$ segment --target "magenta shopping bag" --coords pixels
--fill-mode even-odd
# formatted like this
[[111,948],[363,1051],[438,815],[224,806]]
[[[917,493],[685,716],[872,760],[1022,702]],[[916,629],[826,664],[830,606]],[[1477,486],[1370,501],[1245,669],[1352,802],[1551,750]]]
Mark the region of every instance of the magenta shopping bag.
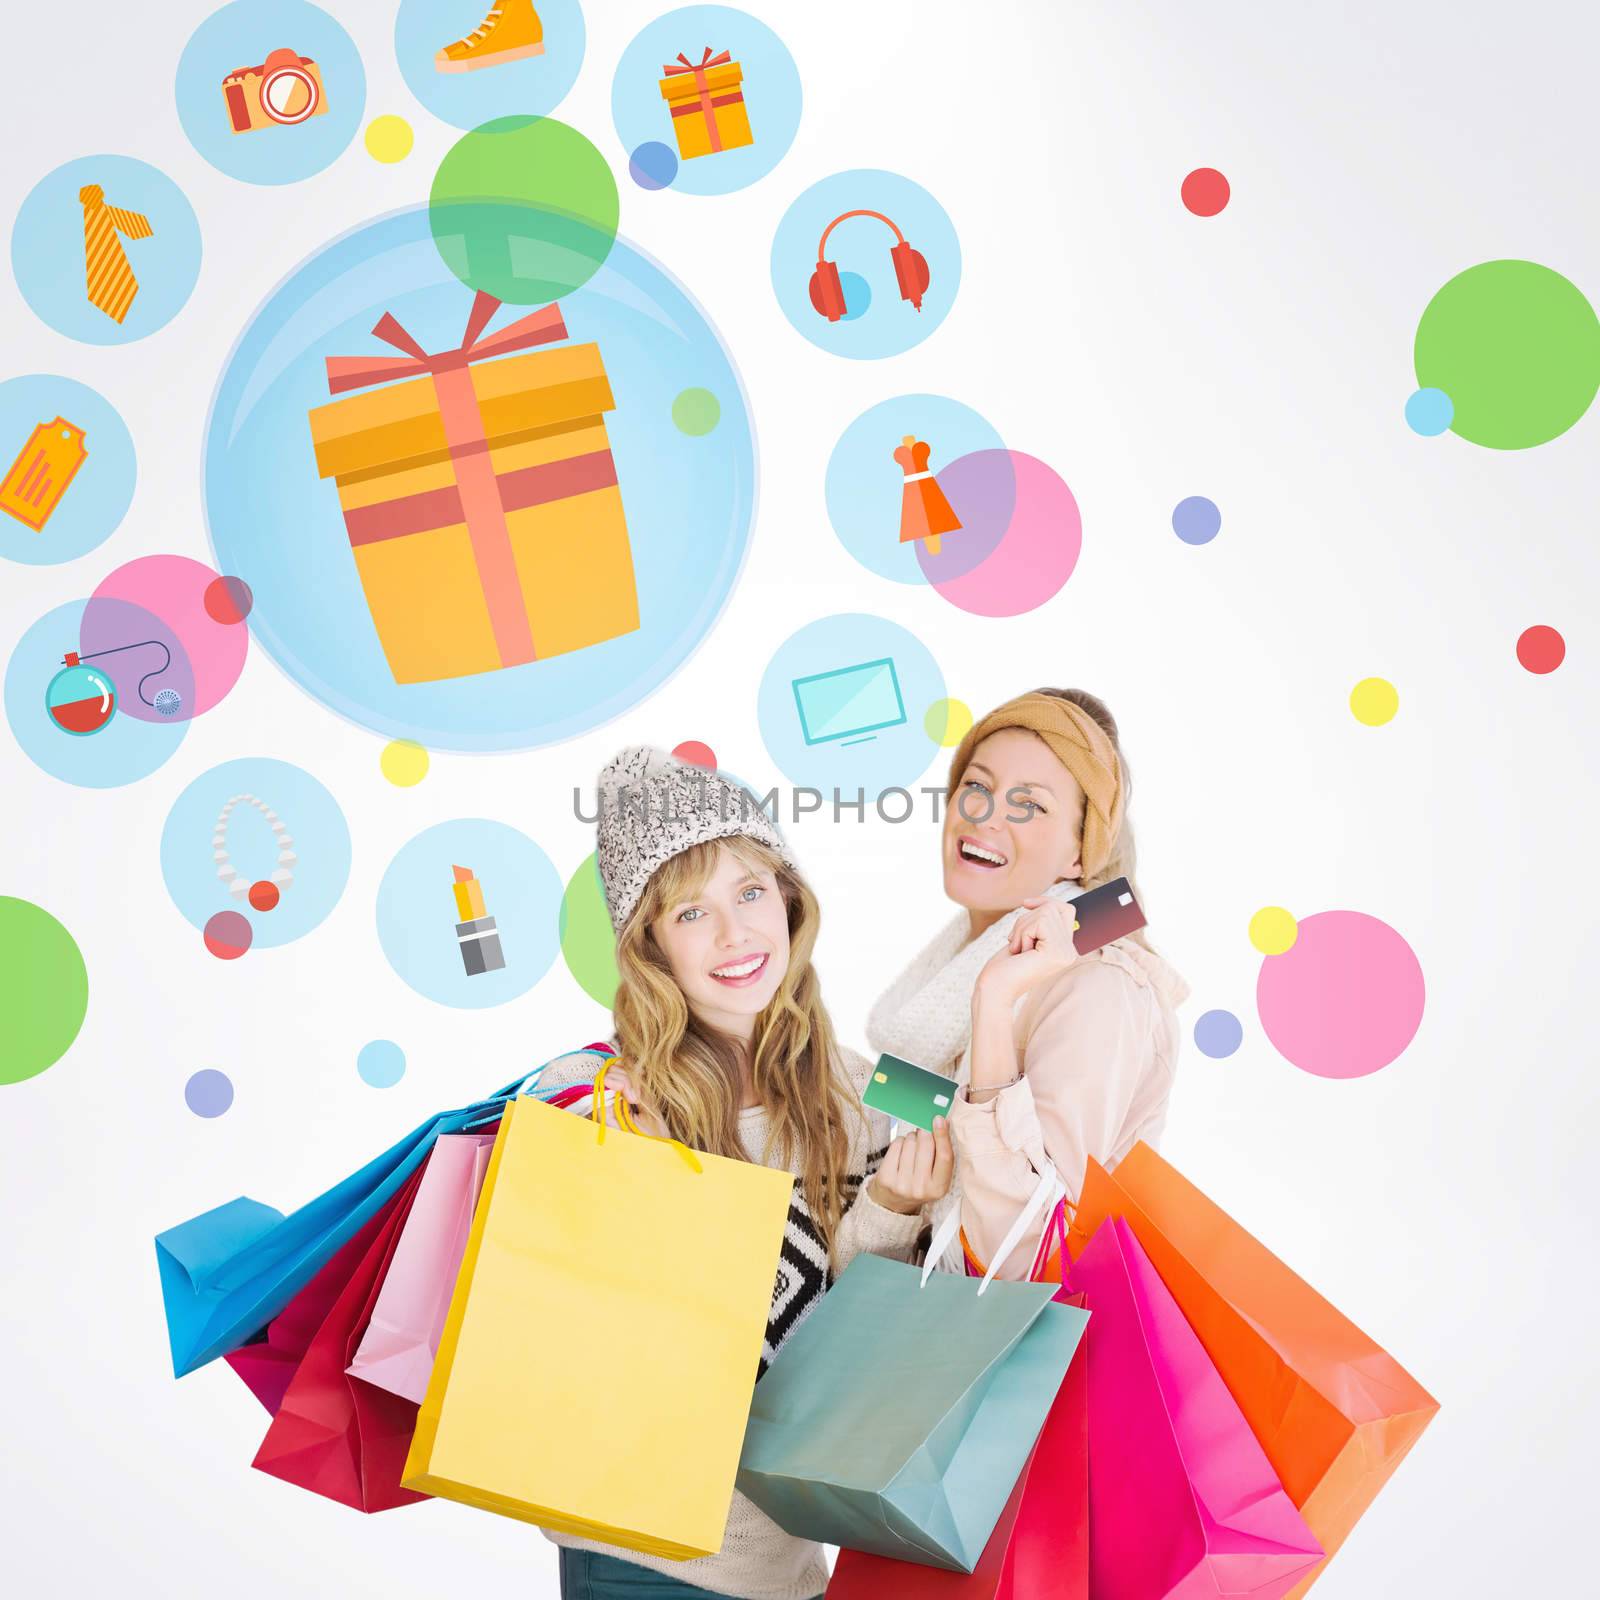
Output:
[[420,1405],[425,1394],[494,1141],[493,1133],[440,1136],[431,1151],[408,1217],[374,1305],[370,1322],[346,1373]]
[[1069,1285],[1087,1296],[1090,1548],[1091,1590],[1097,1600],[1207,1600],[1248,1593],[1250,1600],[1279,1600],[1322,1559],[1323,1550],[1294,1506],[1208,1355],[1124,1220],[1103,1221],[1070,1272]]

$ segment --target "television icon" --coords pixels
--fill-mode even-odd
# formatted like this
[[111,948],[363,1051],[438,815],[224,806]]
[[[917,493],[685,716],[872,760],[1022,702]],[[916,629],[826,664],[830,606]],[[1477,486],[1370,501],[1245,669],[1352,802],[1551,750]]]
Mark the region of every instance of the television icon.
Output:
[[884,658],[791,680],[805,743],[810,746],[838,740],[848,745],[870,741],[879,730],[907,722],[903,699],[892,659]]

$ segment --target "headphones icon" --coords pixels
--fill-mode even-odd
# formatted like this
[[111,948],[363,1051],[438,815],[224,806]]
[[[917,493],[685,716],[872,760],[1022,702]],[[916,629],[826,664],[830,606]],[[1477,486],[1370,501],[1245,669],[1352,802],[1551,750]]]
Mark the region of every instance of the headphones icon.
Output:
[[909,302],[920,313],[923,296],[930,284],[930,272],[925,257],[912,246],[892,219],[877,211],[860,209],[845,212],[828,224],[819,242],[817,264],[809,283],[809,297],[816,311],[832,323],[841,320],[847,312],[837,264],[826,258],[827,241],[832,231],[844,221],[857,217],[872,217],[886,224],[893,232],[897,241],[890,251],[901,299]]

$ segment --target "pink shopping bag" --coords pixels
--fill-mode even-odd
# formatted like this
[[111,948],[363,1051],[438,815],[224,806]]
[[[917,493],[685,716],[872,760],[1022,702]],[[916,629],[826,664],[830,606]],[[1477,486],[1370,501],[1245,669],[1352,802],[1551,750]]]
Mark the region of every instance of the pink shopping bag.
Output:
[[431,1152],[407,1220],[377,1298],[369,1325],[346,1373],[420,1405],[425,1394],[493,1143],[493,1133],[440,1136]]
[[1248,1593],[1250,1600],[1279,1600],[1323,1558],[1322,1548],[1289,1498],[1210,1358],[1124,1220],[1107,1219],[1069,1272],[1069,1285],[1087,1295],[1090,1567],[1090,1590],[1098,1600],[1206,1600]]

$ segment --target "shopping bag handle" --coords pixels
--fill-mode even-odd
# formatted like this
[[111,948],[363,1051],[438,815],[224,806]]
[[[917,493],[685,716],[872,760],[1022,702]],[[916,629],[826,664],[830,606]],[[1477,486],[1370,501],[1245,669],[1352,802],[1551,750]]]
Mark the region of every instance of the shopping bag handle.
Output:
[[[1065,1197],[1065,1188],[1053,1164],[1047,1160],[1035,1190],[994,1253],[977,1292],[982,1295],[993,1280],[998,1266],[1007,1259],[1042,1210],[1056,1205]],[[937,1264],[954,1240],[959,1230],[961,1207],[958,1198],[941,1221],[928,1247],[920,1285],[924,1288]]]
[[[700,1173],[704,1169],[696,1153],[681,1142],[668,1136],[649,1135],[638,1127],[624,1095],[618,1094],[614,1104],[619,1124],[623,1130],[640,1137],[670,1144],[684,1159],[695,1173]],[[598,1129],[597,1143],[603,1143],[607,1129],[605,1117],[604,1090],[605,1075],[609,1067],[618,1063],[619,1057],[611,1054],[601,1065],[597,1071],[593,1089],[592,1117]]]

